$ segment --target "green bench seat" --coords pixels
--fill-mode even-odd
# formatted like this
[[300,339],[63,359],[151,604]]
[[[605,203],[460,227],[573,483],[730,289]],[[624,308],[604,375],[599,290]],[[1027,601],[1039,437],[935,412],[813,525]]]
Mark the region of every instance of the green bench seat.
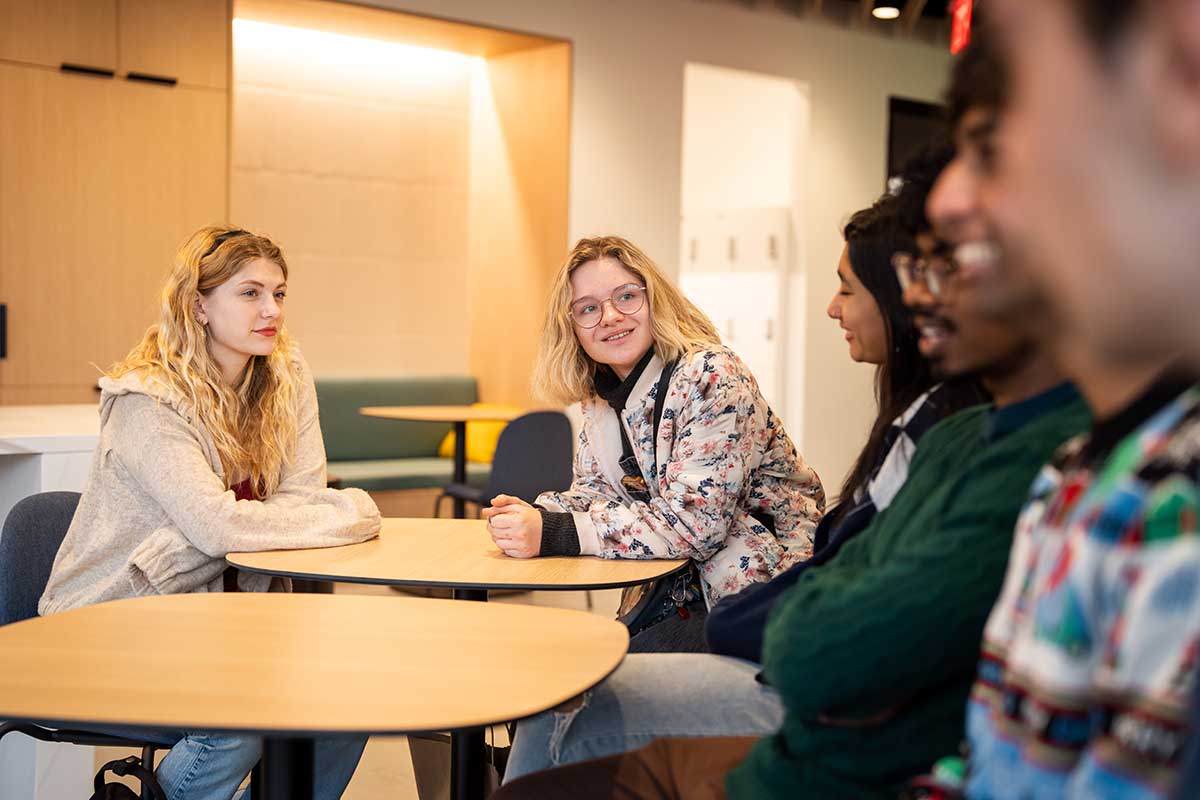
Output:
[[[330,463],[329,472],[339,478],[343,487],[357,487],[367,491],[379,491],[444,487],[452,481],[453,459],[435,458],[411,458],[346,461]],[[485,487],[490,473],[490,465],[467,463],[468,483],[481,489]]]
[[[340,479],[342,487],[355,487],[370,491],[440,488],[451,482],[453,469],[452,459],[438,457],[438,446],[453,426],[443,423],[414,422],[367,417],[360,414],[358,409],[368,406],[424,405],[470,405],[478,400],[477,382],[472,376],[440,377],[316,378],[315,382],[329,474]],[[483,488],[490,473],[490,465],[468,463],[468,483]]]

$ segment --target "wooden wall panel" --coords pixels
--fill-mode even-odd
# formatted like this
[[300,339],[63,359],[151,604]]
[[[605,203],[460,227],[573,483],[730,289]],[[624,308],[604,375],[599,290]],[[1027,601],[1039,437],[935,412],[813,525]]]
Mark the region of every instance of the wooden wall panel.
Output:
[[201,226],[224,223],[228,220],[227,201],[228,154],[227,149],[228,107],[227,93],[179,86],[173,88],[125,83],[117,93],[122,127],[113,158],[126,167],[120,171],[114,186],[120,219],[114,233],[118,254],[113,274],[121,277],[105,289],[112,308],[128,309],[119,319],[111,320],[107,329],[111,350],[120,358],[158,314],[158,295],[178,247],[186,237]]
[[106,69],[115,69],[117,60],[117,0],[0,0],[0,59],[56,67],[64,62]]
[[133,84],[0,64],[0,146],[0,300],[8,306],[8,358],[0,363],[1,402],[89,402],[100,369],[124,355],[154,318],[157,294],[177,244],[193,229],[225,219],[226,153],[226,102],[224,93]]
[[553,40],[495,28],[368,7],[349,2],[331,2],[327,0],[235,0],[236,17],[264,22],[330,32],[342,35],[388,41],[482,57],[489,57],[543,46]]
[[228,84],[228,73],[231,9],[231,0],[119,0],[119,72],[122,76],[131,71],[175,78],[183,85],[204,86],[224,90]]
[[[318,375],[464,374],[469,370],[466,300],[468,205],[467,158],[470,133],[471,59],[446,53],[416,53],[379,40],[358,42],[320,30],[295,30],[302,16],[291,25],[240,23],[235,28],[235,70],[232,189],[233,221],[276,239],[290,263],[288,325]],[[359,11],[336,4],[319,4],[331,13]],[[377,13],[402,20],[406,15]]]
[[83,403],[98,373],[86,363],[105,349],[93,347],[103,341],[102,327],[115,311],[98,306],[96,292],[108,279],[103,275],[118,259],[113,233],[120,217],[116,204],[104,198],[117,179],[118,169],[110,151],[119,134],[118,86],[114,81],[0,64],[0,138],[0,299],[8,309],[8,356],[0,365],[0,380],[7,389],[21,387],[69,387],[80,394],[70,399]]
[[537,405],[531,389],[532,368],[546,308],[550,280],[567,253],[567,226],[571,45],[559,43],[488,59],[486,83],[478,84],[473,106],[469,282],[472,372],[480,382],[481,397],[489,402]]

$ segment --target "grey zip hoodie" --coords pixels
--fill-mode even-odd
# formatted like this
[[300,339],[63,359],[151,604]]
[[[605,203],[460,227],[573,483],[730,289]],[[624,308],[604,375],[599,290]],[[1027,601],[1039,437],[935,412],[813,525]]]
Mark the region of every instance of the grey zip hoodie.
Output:
[[[171,390],[132,373],[116,380],[101,378],[100,436],[80,503],[54,564],[38,610],[44,615],[114,599],[144,595],[221,590],[226,553],[333,546],[363,541],[378,535],[381,515],[371,498],[359,489],[334,490],[326,488],[325,455],[312,376],[297,350],[294,355],[302,379],[297,391],[298,437],[295,451],[277,490],[264,501],[238,501],[227,485],[216,446],[208,432],[193,422],[187,402]],[[239,587],[262,592],[271,587],[270,577],[239,572]]]

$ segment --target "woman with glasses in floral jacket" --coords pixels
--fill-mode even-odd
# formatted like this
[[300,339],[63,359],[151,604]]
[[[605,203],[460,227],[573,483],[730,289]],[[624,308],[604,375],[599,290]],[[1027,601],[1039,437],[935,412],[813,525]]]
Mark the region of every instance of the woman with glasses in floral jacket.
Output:
[[533,505],[501,494],[484,513],[497,546],[512,557],[597,555],[604,558],[691,559],[689,570],[624,594],[620,618],[630,626],[631,651],[704,651],[703,622],[711,605],[751,584],[766,581],[811,554],[813,531],[823,509],[824,495],[818,476],[805,464],[744,363],[721,343],[713,323],[675,288],[647,256],[629,241],[612,236],[579,240],[555,278],[535,372],[536,389],[550,402],[581,403],[583,422],[570,490],[542,494]]

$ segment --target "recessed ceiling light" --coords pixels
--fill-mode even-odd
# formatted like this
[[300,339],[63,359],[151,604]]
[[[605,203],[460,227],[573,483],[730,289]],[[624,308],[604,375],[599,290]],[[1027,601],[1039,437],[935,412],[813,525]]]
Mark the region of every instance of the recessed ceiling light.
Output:
[[889,5],[883,5],[873,8],[872,15],[876,18],[882,20],[894,20],[900,17],[900,8]]

